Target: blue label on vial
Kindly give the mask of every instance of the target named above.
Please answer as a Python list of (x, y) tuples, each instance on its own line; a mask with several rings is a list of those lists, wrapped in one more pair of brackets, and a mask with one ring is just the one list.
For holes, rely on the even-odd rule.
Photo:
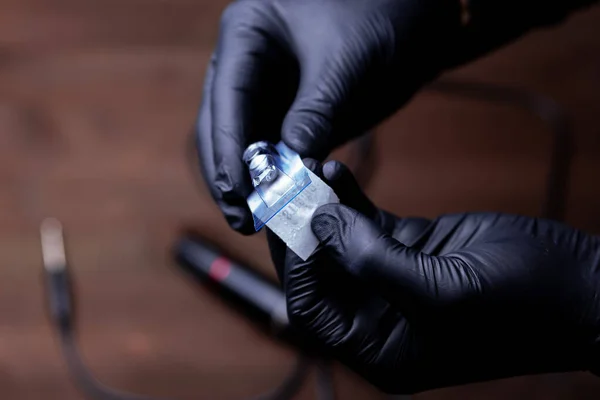
[(250, 172), (255, 189), (247, 199), (247, 203), (253, 215), (255, 230), (259, 231), (265, 224), (308, 186), (312, 183), (300, 156), (282, 142), (275, 145), (265, 142), (259, 142), (248, 147), (243, 157), (249, 166)]

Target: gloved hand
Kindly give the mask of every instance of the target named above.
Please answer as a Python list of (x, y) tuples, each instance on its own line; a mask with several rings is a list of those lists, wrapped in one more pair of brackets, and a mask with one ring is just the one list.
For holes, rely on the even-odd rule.
[[(408, 393), (478, 381), (528, 374), (591, 369), (600, 359), (596, 343), (600, 338), (600, 240), (557, 222), (497, 213), (449, 214), (430, 221), (422, 218), (398, 218), (376, 208), (360, 190), (349, 171), (336, 161), (324, 165), (322, 175), (344, 204), (321, 206), (313, 217), (312, 228), (321, 243), (320, 249), (304, 263), (273, 234), (269, 232), (269, 244), (287, 299), (290, 322), (333, 355), (387, 393)], [(307, 164), (319, 174), (318, 164), (312, 161)]]
[(302, 156), (323, 159), (337, 146), (365, 132), (398, 109), (423, 85), (447, 68), (466, 62), (519, 36), (533, 26), (565, 14), (565, 8), (574, 8), (589, 0), (543, 2), (539, 0), (513, 2), (501, 0), (296, 0), (243, 0), (232, 3), (223, 14), (218, 43), (206, 75), (202, 104), (197, 124), (197, 142), (203, 173), (213, 196), (233, 228), (245, 234), (254, 232), (250, 213), (244, 200), (252, 189), (242, 158), (243, 150), (256, 140), (283, 141)]

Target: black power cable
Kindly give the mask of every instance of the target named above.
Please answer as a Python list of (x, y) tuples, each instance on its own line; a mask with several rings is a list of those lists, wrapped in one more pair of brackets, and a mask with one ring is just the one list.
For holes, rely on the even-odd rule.
[(86, 366), (81, 357), (76, 344), (75, 333), (70, 329), (65, 329), (60, 335), (62, 353), (72, 375), (80, 390), (93, 400), (159, 400), (159, 399), (142, 395), (125, 392), (117, 390), (105, 385), (96, 379)]

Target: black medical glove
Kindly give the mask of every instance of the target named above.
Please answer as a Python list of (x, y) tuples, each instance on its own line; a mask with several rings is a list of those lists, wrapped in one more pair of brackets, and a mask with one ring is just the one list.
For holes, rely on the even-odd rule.
[(337, 146), (365, 132), (398, 109), (423, 85), (447, 68), (464, 63), (519, 36), (533, 26), (545, 24), (565, 15), (566, 8), (574, 8), (587, 0), (566, 1), (444, 0), (241, 0), (231, 4), (223, 14), (218, 42), (206, 75), (202, 104), (197, 124), (197, 141), (202, 170), (212, 194), (232, 227), (243, 233), (252, 233), (252, 219), (245, 200), (252, 188), (242, 158), (243, 149), (256, 140), (282, 141), (305, 157), (323, 159)]
[[(422, 218), (398, 218), (376, 208), (361, 192), (347, 169), (337, 162), (325, 164), (322, 174), (346, 205), (326, 205), (317, 210), (311, 226), (323, 246), (305, 263), (270, 232), (269, 239), (273, 257), (286, 294), (291, 323), (347, 365), (384, 391), (396, 393), (410, 393), (471, 382), (529, 374), (593, 369), (600, 359), (596, 343), (600, 333), (600, 240), (559, 223), (546, 220), (496, 213), (483, 213), (448, 215), (430, 221)], [(319, 170), (313, 161), (310, 168)]]

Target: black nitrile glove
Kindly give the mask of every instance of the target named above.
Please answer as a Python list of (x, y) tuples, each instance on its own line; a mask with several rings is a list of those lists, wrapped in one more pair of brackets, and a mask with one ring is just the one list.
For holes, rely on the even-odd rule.
[(519, 36), (534, 26), (544, 24), (589, 0), (566, 1), (444, 0), (239, 0), (228, 7), (222, 18), (219, 40), (206, 75), (203, 99), (197, 125), (198, 147), (202, 170), (212, 194), (232, 227), (245, 234), (254, 233), (251, 215), (244, 200), (253, 188), (241, 157), (245, 148), (256, 140), (283, 141), (302, 156), (323, 159), (337, 146), (365, 132), (394, 112), (420, 88), (445, 69), (466, 62)]
[[(410, 393), (472, 382), (529, 374), (593, 369), (600, 357), (595, 343), (600, 337), (600, 240), (559, 223), (540, 219), (496, 213), (446, 215), (431, 221), (421, 218), (398, 218), (375, 208), (360, 190), (347, 169), (339, 163), (333, 162), (324, 165), (322, 175), (346, 205), (328, 205), (318, 208), (311, 225), (323, 246), (305, 263), (291, 251), (273, 234), (269, 233), (270, 249), (287, 297), (289, 317), (292, 325), (320, 343), (330, 353), (384, 391), (396, 393)], [(319, 173), (318, 163), (308, 162), (309, 167)]]

